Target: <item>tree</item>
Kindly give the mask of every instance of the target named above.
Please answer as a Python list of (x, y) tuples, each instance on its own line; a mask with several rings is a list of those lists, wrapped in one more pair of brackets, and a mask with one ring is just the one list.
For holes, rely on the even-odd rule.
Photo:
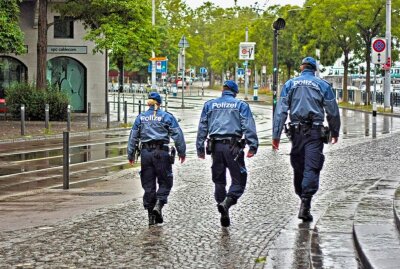
[[(324, 50), (330, 50), (330, 47), (333, 47), (333, 51), (336, 51), (335, 47), (340, 48), (344, 56), (343, 64), (344, 68), (343, 87), (343, 102), (348, 102), (348, 93), (347, 86), (349, 65), (352, 60), (350, 57), (350, 53), (356, 49), (356, 38), (357, 30), (356, 23), (353, 12), (349, 8), (350, 5), (355, 5), (358, 3), (352, 3), (355, 1), (345, 0), (327, 0), (322, 2), (317, 0), (309, 0), (305, 4), (313, 7), (307, 17), (308, 18), (307, 23), (310, 33), (313, 37), (310, 42), (315, 42), (315, 40), (324, 45)], [(332, 12), (333, 9), (336, 12)]]
[[(385, 33), (386, 17), (385, 1), (380, 1), (366, 0), (359, 4), (350, 6), (351, 10), (355, 16), (356, 24), (358, 31), (358, 39), (359, 45), (356, 50), (356, 54), (358, 57), (366, 62), (366, 91), (368, 96), (371, 96), (370, 86), (371, 56), (371, 43), (373, 38), (379, 36), (379, 35), (384, 36)], [(399, 1), (392, 1), (393, 3), (392, 8), (395, 10), (400, 8), (400, 4)], [(394, 22), (399, 21), (398, 16), (392, 16)], [(398, 27), (395, 26), (394, 31), (396, 36)], [(368, 98), (367, 104), (370, 104), (370, 99)], [(396, 23), (392, 25), (398, 25)]]
[(44, 89), (46, 86), (46, 74), (47, 52), (47, 32), (48, 28), (47, 19), (47, 10), (48, 4), (47, 0), (38, 0), (39, 2), (38, 32), (37, 53), (37, 70), (36, 85), (37, 89)]
[[(148, 60), (151, 56), (151, 51), (156, 48), (159, 40), (156, 28), (152, 26), (151, 16), (152, 12), (152, 5), (150, 0), (139, 1), (121, 0), (117, 2), (110, 0), (68, 0), (64, 3), (61, 3), (56, 6), (62, 17), (72, 17), (76, 20), (82, 21), (87, 31), (85, 39), (95, 42), (94, 53), (101, 53), (104, 51), (110, 51), (112, 55), (112, 59), (116, 60), (121, 72), (124, 68), (123, 65), (128, 64), (132, 68), (140, 68), (147, 66)], [(123, 81), (120, 77), (120, 85)]]
[(24, 36), (19, 26), (19, 13), (20, 13), (18, 4), (21, 1), (17, 0), (10, 0), (8, 1), (1, 1), (0, 4), (0, 53), (9, 54), (7, 53), (21, 54), (25, 53), (26, 49), (24, 45)]

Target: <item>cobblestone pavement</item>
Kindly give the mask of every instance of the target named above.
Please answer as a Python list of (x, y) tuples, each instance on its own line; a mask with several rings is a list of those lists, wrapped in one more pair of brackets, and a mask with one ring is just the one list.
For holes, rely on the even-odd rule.
[[(292, 174), (289, 162), (289, 148), (286, 144), (278, 154), (263, 146), (254, 158), (247, 160), (249, 173), (248, 186), (244, 195), (231, 210), (232, 226), (228, 228), (220, 228), (219, 217), (213, 197), (213, 187), (210, 177), (210, 158), (204, 160), (190, 159), (182, 165), (175, 165), (175, 184), (168, 203), (165, 207), (165, 223), (159, 226), (147, 227), (147, 217), (140, 198), (110, 207), (98, 209), (51, 226), (45, 226), (0, 233), (0, 268), (257, 268), (268, 262), (268, 251), (273, 241), (284, 227), (296, 217), (298, 202), (292, 187)], [(316, 197), (316, 201), (338, 189), (351, 185), (361, 178), (367, 178), (396, 173), (400, 155), (397, 148), (400, 138), (400, 134), (392, 134), (376, 140), (350, 141), (341, 141), (342, 144), (327, 147), (325, 166), (322, 175), (321, 187)], [(318, 211), (324, 210), (330, 202), (318, 203)], [(137, 181), (137, 172), (132, 170)]]

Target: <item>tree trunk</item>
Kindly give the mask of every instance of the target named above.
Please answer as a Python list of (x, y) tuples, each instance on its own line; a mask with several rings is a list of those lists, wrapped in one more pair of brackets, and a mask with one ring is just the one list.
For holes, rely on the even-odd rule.
[(38, 30), (37, 54), (37, 72), (36, 85), (37, 89), (44, 89), (46, 86), (46, 73), (47, 51), (47, 0), (39, 0), (39, 7)]
[(343, 102), (347, 103), (348, 101), (348, 91), (347, 87), (348, 75), (349, 57), (349, 52), (345, 51), (344, 54), (344, 60), (343, 64), (344, 68), (343, 85)]

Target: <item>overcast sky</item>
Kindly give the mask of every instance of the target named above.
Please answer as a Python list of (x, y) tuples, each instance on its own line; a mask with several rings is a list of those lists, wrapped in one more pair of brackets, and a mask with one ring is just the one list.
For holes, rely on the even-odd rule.
[[(257, 2), (259, 3), (261, 8), (263, 8), (267, 6), (276, 5), (281, 5), (283, 6), (288, 4), (302, 6), (306, 0), (254, 0), (237, 0), (237, 5), (242, 6), (246, 6), (255, 5), (253, 4)], [(208, 0), (208, 2), (211, 2), (218, 6), (225, 8), (234, 6), (234, 0)], [(192, 8), (194, 9), (202, 5), (204, 3), (202, 2), (207, 2), (207, 0), (185, 0), (188, 5)]]

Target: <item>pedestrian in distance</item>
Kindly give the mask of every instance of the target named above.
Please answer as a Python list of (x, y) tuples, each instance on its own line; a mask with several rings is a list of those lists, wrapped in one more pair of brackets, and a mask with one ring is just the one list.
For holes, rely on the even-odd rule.
[[(162, 208), (167, 202), (173, 183), (173, 178), (172, 165), (174, 162), (176, 150), (178, 153), (178, 157), (181, 163), (185, 162), (186, 150), (186, 145), (183, 133), (177, 121), (173, 115), (160, 109), (162, 102), (161, 96), (156, 92), (149, 92), (147, 103), (149, 109), (137, 116), (130, 133), (127, 150), (129, 163), (133, 165), (140, 154), (141, 159), (141, 169), (140, 174), (141, 184), (144, 191), (143, 202), (144, 208), (148, 211), (149, 225), (163, 223)], [(175, 141), (175, 147), (169, 147), (170, 137)]]
[[(301, 75), (291, 79), (286, 82), (282, 89), (280, 97), (277, 103), (273, 121), (273, 134), (272, 146), (275, 151), (279, 149), (280, 137), (283, 129), (292, 143), (290, 155), (290, 159), (294, 174), (294, 186), (296, 194), (300, 197), (301, 203), (298, 218), (306, 222), (312, 221), (313, 217), (310, 212), (312, 198), (319, 189), (320, 171), (322, 170), (325, 158), (323, 152), (324, 144), (329, 142), (333, 144), (338, 142), (340, 126), (340, 118), (338, 106), (331, 85), (326, 81), (314, 75), (317, 69), (317, 64), (315, 59), (311, 57), (307, 57), (303, 59), (300, 67)], [(325, 113), (328, 127), (324, 127)], [(286, 124), (287, 116), (289, 115), (290, 123)]]
[[(255, 123), (252, 113), (248, 104), (235, 98), (239, 91), (238, 86), (234, 81), (228, 80), (223, 84), (221, 97), (207, 101), (203, 107), (199, 123), (196, 144), (197, 154), (200, 159), (205, 159), (205, 154), (211, 155), (212, 159), (212, 180), (215, 186), (214, 197), (217, 203), (217, 208), (221, 215), (220, 221), (222, 226), (226, 227), (230, 226), (229, 208), (233, 205), (235, 205), (244, 192), (247, 180), (247, 172), (244, 159), (244, 150), (246, 143), (249, 147), (246, 157), (251, 158), (256, 154), (258, 147), (258, 140)], [(228, 192), (226, 189), (227, 181), (226, 172), (228, 168), (231, 176), (231, 182)]]

